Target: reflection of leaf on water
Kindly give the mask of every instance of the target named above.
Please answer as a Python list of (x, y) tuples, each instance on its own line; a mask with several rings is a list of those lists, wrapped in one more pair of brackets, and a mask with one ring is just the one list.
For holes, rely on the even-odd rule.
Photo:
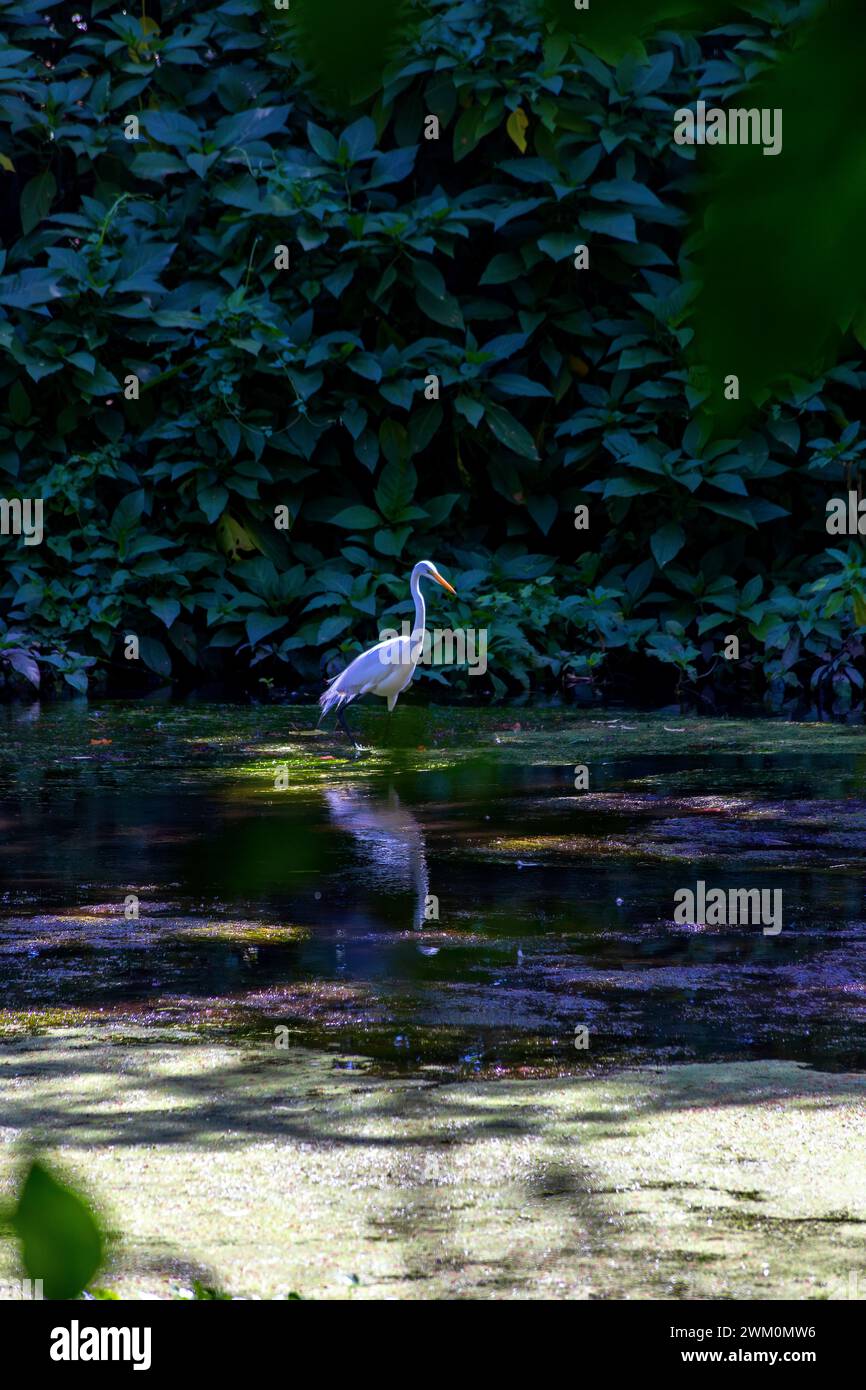
[(23, 1183), (17, 1206), (8, 1220), (21, 1245), (22, 1262), (28, 1279), (42, 1280), (45, 1299), (75, 1299), (89, 1283), (102, 1263), (104, 1246), (103, 1236), (96, 1218), (87, 1203), (74, 1189), (55, 1178), (38, 1160), (32, 1160)]

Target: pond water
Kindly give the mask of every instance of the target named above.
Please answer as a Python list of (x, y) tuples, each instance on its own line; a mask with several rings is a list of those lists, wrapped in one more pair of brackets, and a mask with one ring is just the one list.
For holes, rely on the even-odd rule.
[[(268, 1036), (285, 1025), (284, 1043), (332, 1048), (336, 1065), (452, 1075), (571, 1073), (629, 1061), (795, 1058), (828, 1070), (866, 1066), (866, 736), (858, 729), (565, 710), (427, 708), (406, 703), (390, 720), (380, 711), (357, 711), (368, 753), (356, 759), (306, 708), (73, 703), (2, 710), (0, 729), (0, 1032), (14, 1034), (69, 1020), (118, 1031), (132, 1022), (228, 1037)], [(772, 937), (756, 926), (704, 927), (674, 922), (674, 893), (702, 879), (710, 886), (783, 890), (783, 930)], [(588, 767), (589, 789), (575, 790), (577, 765)], [(588, 1028), (588, 1048), (574, 1045), (581, 1027)]]

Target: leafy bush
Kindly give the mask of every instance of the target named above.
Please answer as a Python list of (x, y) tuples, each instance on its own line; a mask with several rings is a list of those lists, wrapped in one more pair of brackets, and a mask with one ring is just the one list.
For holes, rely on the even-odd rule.
[[(378, 6), (397, 36), (391, 61), (352, 109), (316, 65), (315, 0), (293, 0), (296, 28), (270, 4), (239, 0), (125, 13), (103, 0), (73, 8), (43, 0), (0, 0), (6, 39), (0, 53), (0, 174), (4, 188), (0, 396), (7, 405), (0, 446), (4, 496), (45, 498), (44, 543), (3, 537), (0, 664), (12, 683), (34, 677), (32, 662), (79, 690), (136, 691), (156, 681), (265, 683), (316, 692), (322, 676), (409, 612), (406, 577), (416, 558), (435, 558), (461, 595), (432, 621), (490, 629), (490, 678), (496, 692), (590, 684), (668, 699), (674, 687), (711, 702), (765, 697), (773, 708), (860, 709), (859, 628), (866, 616), (866, 574), (859, 545), (827, 550), (823, 505), (833, 489), (857, 485), (866, 437), (855, 414), (866, 373), (853, 336), (829, 371), (795, 381), (729, 439), (717, 437), (688, 357), (696, 296), (689, 214), (698, 179), (694, 158), (671, 144), (673, 110), (704, 94), (724, 105), (784, 53), (805, 6), (756, 6), (704, 40), (662, 29), (641, 51), (608, 62), (566, 35), (543, 8), (507, 0)], [(741, 637), (741, 662), (720, 661), (723, 634)], [(142, 662), (124, 660), (125, 637), (139, 635)], [(577, 244), (590, 246), (591, 270), (573, 268)], [(575, 530), (575, 507), (589, 506), (589, 530)], [(426, 117), (438, 117), (441, 138), (425, 139)]]

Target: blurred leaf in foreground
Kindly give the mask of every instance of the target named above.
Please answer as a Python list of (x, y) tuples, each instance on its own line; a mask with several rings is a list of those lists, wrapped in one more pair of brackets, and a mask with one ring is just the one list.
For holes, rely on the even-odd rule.
[(45, 1299), (63, 1300), (76, 1298), (91, 1281), (103, 1259), (104, 1239), (98, 1223), (88, 1204), (71, 1188), (54, 1177), (38, 1160), (34, 1160), (26, 1173), (17, 1205), (10, 1218), (10, 1224), (21, 1245), (22, 1261), (26, 1275), (33, 1280), (42, 1279)]
[(643, 53), (643, 40), (657, 29), (672, 23), (683, 24), (689, 23), (706, 31), (746, 8), (735, 0), (591, 0), (587, 9), (577, 9), (573, 0), (544, 0), (545, 18), (560, 31), (569, 34), (608, 62), (616, 63), (627, 53)]
[(353, 0), (292, 0), (291, 9), (285, 17), (294, 50), (313, 75), (321, 91), (338, 107), (347, 108), (365, 100), (381, 88), (383, 72), (391, 55), (406, 39), (412, 8), (407, 0), (365, 0), (362, 5)]
[[(866, 129), (862, 93), (863, 38), (865, 29), (863, 0), (836, 0), (799, 32), (797, 48), (737, 99), (737, 107), (782, 111), (782, 152), (766, 157), (760, 145), (733, 145), (702, 148), (700, 157), (707, 175), (703, 188), (704, 229), (694, 263), (702, 288), (694, 306), (694, 365), (706, 370), (708, 404), (727, 428), (736, 424), (770, 389), (795, 373), (816, 373), (831, 365), (841, 334), (849, 328), (866, 293)], [(724, 400), (724, 379), (732, 373), (739, 377), (740, 400)]]

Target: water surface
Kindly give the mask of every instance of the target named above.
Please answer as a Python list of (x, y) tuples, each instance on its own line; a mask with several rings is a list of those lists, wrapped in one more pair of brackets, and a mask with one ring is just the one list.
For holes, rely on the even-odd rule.
[[(11, 1033), (69, 1019), (115, 1028), (142, 1021), (224, 1035), (270, 1034), (285, 1024), (284, 1042), (332, 1047), (336, 1063), (461, 1075), (567, 1073), (624, 1062), (796, 1058), (822, 1069), (861, 1069), (866, 1063), (866, 905), (866, 736), (857, 729), (596, 712), (401, 708), (391, 720), (377, 711), (359, 714), (368, 754), (355, 760), (332, 734), (314, 730), (314, 711), (300, 708), (111, 704), (96, 708), (75, 704), (3, 710), (0, 732), (0, 1029)], [(703, 878), (710, 886), (783, 889), (784, 927), (776, 938), (753, 926), (716, 928), (674, 924), (674, 892)], [(575, 767), (589, 768), (589, 791), (575, 790)], [(575, 1029), (589, 1028), (589, 1049), (575, 1047)]]

